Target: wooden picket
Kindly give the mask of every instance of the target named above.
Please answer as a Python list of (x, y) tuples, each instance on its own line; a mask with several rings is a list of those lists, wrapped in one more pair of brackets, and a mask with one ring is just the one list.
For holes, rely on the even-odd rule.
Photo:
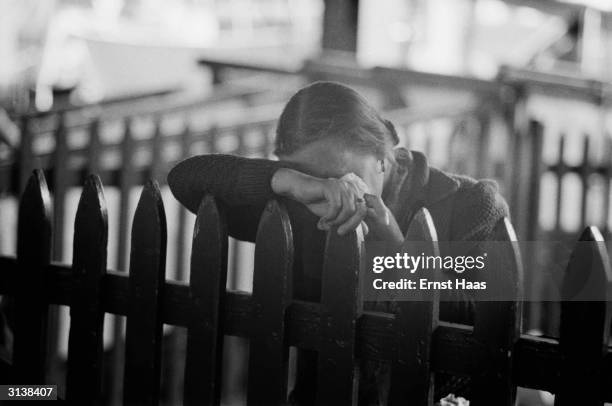
[[(511, 224), (505, 218), (496, 225), (486, 272), (483, 276), (490, 296), (499, 293), (516, 299), (500, 302), (476, 295), (473, 327), (438, 320), (438, 298), (424, 295), (420, 301), (394, 302), (390, 313), (362, 311), (358, 285), (360, 267), (364, 266), (358, 232), (341, 237), (332, 230), (327, 234), (322, 273), (322, 297), (318, 303), (292, 299), (293, 239), (291, 222), (283, 202), (271, 201), (262, 215), (257, 236), (253, 294), (226, 289), (228, 237), (224, 211), (210, 195), (203, 199), (194, 227), (190, 283), (165, 280), (166, 223), (162, 201), (157, 184), (149, 181), (143, 190), (133, 223), (129, 275), (106, 269), (107, 231), (105, 204), (100, 179), (90, 175), (83, 190), (75, 224), (73, 265), (51, 263), (52, 216), (50, 198), (42, 171), (35, 171), (29, 180), (20, 204), (17, 258), (0, 257), (0, 294), (15, 297), (15, 343), (10, 382), (20, 383), (46, 383), (47, 319), (49, 304), (70, 305), (71, 311), (66, 397), (71, 403), (96, 404), (105, 394), (101, 394), (103, 316), (106, 312), (127, 317), (123, 404), (158, 404), (163, 323), (188, 328), (183, 404), (220, 404), (223, 335), (235, 335), (250, 340), (248, 404), (286, 404), (289, 346), (319, 353), (314, 391), (317, 404), (356, 404), (359, 360), (391, 362), (389, 404), (433, 405), (434, 373), (441, 372), (472, 377), (471, 400), (475, 405), (496, 403), (512, 406), (517, 385), (557, 393), (556, 405), (578, 404), (593, 405), (612, 400), (612, 351), (608, 348), (611, 312), (612, 272), (601, 234), (594, 226), (585, 230), (568, 265), (563, 290), (560, 340), (520, 335), (522, 274), (521, 256)], [(432, 256), (438, 253), (436, 230), (426, 208), (414, 215), (402, 250), (409, 252), (419, 240)]]
[(101, 184), (98, 176), (92, 175), (86, 181), (78, 207), (75, 221), (73, 270), (74, 280), (74, 288), (70, 306), (70, 314), (71, 320), (69, 337), (67, 374), (66, 383), (67, 388), (66, 397), (68, 401), (80, 404), (94, 404), (96, 399), (102, 395), (102, 372), (103, 331), (104, 313), (102, 301), (103, 284), (106, 271), (108, 232), (107, 212)]
[(320, 338), (315, 403), (319, 405), (341, 404), (343, 405), (356, 404), (357, 396), (357, 377), (355, 354), (355, 337), (358, 317), (361, 311), (362, 304), (358, 295), (359, 287), (358, 279), (360, 267), (360, 240), (357, 233), (353, 232), (344, 237), (339, 236), (335, 227), (328, 232), (325, 248), (322, 276)]
[[(397, 355), (393, 358), (391, 373), (390, 395), (389, 404), (394, 405), (405, 404), (407, 399), (411, 399), (415, 405), (428, 405), (434, 401), (434, 374), (429, 355), (432, 350), (432, 336), (438, 322), (439, 308), (439, 292), (435, 290), (415, 292), (421, 300), (399, 301), (394, 304)], [(407, 231), (404, 244), (399, 251), (409, 253), (422, 253), (426, 255), (439, 255), (440, 251), (437, 243), (438, 239), (433, 221), (427, 209), (422, 208), (414, 216)]]
[[(471, 401), (475, 406), (495, 404), (509, 406), (515, 405), (516, 387), (512, 379), (512, 352), (521, 332), (521, 307), (523, 275), (522, 264), (516, 235), (512, 226), (508, 219), (501, 219), (494, 229), (492, 241), (483, 247), (483, 252), (487, 253), (487, 267), (479, 279), (487, 283), (487, 288), (483, 294), (476, 293), (473, 335), (477, 343), (484, 348), (486, 354), (482, 367), (473, 377), (473, 395)], [(515, 297), (515, 301), (499, 301), (495, 297)]]
[(562, 359), (559, 383), (554, 406), (581, 405), (589, 406), (602, 405), (603, 389), (611, 383), (603, 376), (603, 363), (609, 347), (612, 292), (612, 271), (604, 240), (597, 228), (589, 226), (582, 234), (571, 256), (563, 283), (562, 292), (560, 335), (559, 342)]
[(39, 170), (35, 170), (28, 181), (20, 202), (18, 222), (17, 251), (17, 269), (15, 294), (15, 313), (13, 361), (15, 383), (41, 384), (45, 383), (49, 304), (45, 299), (46, 267), (51, 261), (52, 218), (51, 199), (43, 173)]
[(258, 227), (253, 286), (253, 292), (251, 298), (252, 322), (249, 352), (248, 386), (247, 399), (249, 404), (266, 406), (285, 404), (287, 399), (288, 371), (288, 356), (289, 348), (286, 336), (286, 311), (290, 304), (293, 292), (292, 281), (293, 253), (293, 239), (289, 217), (284, 207), (275, 201), (271, 201), (264, 210)]
[(184, 405), (209, 404), (218, 404), (220, 399), (221, 383), (221, 371), (224, 325), (223, 314), (227, 274), (227, 228), (225, 220), (213, 198), (208, 196), (202, 202), (198, 210), (197, 217), (194, 227), (191, 262), (190, 283), (190, 293), (194, 306), (188, 325), (184, 391)]
[(156, 404), (159, 398), (162, 332), (163, 322), (161, 316), (165, 276), (166, 248), (166, 220), (160, 192), (156, 182), (150, 181), (145, 185), (136, 210), (132, 230), (129, 281), (129, 290), (125, 345), (125, 360), (124, 393), (124, 404)]

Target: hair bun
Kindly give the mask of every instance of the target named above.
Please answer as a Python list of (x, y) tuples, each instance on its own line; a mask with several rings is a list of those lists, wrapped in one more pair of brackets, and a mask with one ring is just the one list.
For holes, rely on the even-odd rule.
[(384, 119), (382, 120), (385, 126), (388, 130), (392, 138), (394, 145), (400, 144), (399, 143), (399, 137), (396, 130), (394, 125), (390, 120)]

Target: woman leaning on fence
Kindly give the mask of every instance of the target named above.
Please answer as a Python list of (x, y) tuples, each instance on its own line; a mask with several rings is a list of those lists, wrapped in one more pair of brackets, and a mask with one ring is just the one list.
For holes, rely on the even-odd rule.
[[(320, 293), (320, 266), (313, 266), (323, 251), (324, 232), (335, 225), (340, 235), (363, 225), (369, 239), (400, 244), (414, 213), (423, 206), (431, 212), (440, 241), (474, 241), (474, 250), (478, 250), (477, 241), (487, 241), (497, 221), (508, 214), (507, 206), (498, 193), (496, 183), (489, 181), (477, 181), (464, 176), (449, 174), (428, 166), (426, 157), (421, 153), (397, 147), (399, 140), (393, 124), (384, 118), (359, 94), (346, 86), (331, 82), (316, 82), (300, 90), (289, 100), (280, 117), (276, 131), (275, 152), (280, 161), (252, 159), (226, 155), (201, 155), (182, 161), (169, 173), (168, 182), (176, 198), (194, 213), (205, 193), (212, 193), (226, 208), (230, 236), (243, 240), (254, 241), (259, 218), (267, 201), (277, 195), (286, 198), (293, 229), (296, 248), (295, 298), (317, 301)], [(384, 363), (366, 362), (361, 368), (359, 404), (385, 404), (390, 367)], [(296, 385), (291, 397), (295, 404), (312, 404), (314, 395), (311, 384), (316, 368), (316, 354), (308, 351), (299, 351)], [(444, 321), (471, 323), (471, 305), (469, 297), (453, 297), (451, 302), (442, 302), (440, 316)], [(436, 400), (450, 392), (469, 396), (469, 381), (447, 376), (437, 376), (436, 381)], [(376, 303), (366, 303), (365, 308), (376, 308)]]

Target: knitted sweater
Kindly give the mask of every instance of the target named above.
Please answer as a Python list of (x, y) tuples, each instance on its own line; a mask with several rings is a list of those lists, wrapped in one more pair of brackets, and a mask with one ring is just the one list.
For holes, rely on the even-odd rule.
[[(426, 158), (422, 153), (398, 148), (390, 177), (383, 191), (383, 200), (396, 219), (401, 230), (405, 233), (415, 212), (423, 206), (430, 211), (440, 241), (474, 241), (474, 251), (479, 249), (477, 242), (490, 240), (493, 229), (499, 220), (509, 215), (507, 205), (498, 192), (496, 183), (488, 180), (477, 181), (468, 177), (446, 173), (428, 166)], [(226, 209), (229, 235), (242, 240), (254, 241), (260, 216), (267, 201), (275, 196), (271, 188), (271, 180), (275, 171), (282, 167), (294, 167), (291, 163), (259, 159), (251, 159), (227, 155), (203, 155), (186, 159), (175, 166), (168, 175), (168, 182), (175, 197), (190, 210), (195, 213), (205, 193), (212, 193)], [(295, 246), (294, 269), (294, 297), (304, 300), (318, 301), (320, 296), (320, 273), (325, 234), (316, 228), (317, 218), (302, 205), (286, 199), (286, 204), (291, 220)], [(367, 361), (362, 367), (362, 376), (360, 380), (360, 404), (385, 404), (389, 366)], [(450, 293), (458, 296), (446, 296), (440, 307), (440, 319), (469, 324), (471, 320), (471, 299), (460, 293)], [(465, 382), (446, 376), (436, 382), (436, 399), (447, 394), (450, 389), (457, 394), (470, 394), (461, 390), (466, 387)], [(297, 404), (310, 404), (308, 383), (302, 393), (294, 395)], [(384, 310), (371, 303), (364, 308), (374, 310)]]
[[(446, 173), (428, 166), (425, 156), (419, 152), (397, 148), (396, 153), (396, 164), (391, 168), (392, 174), (383, 191), (383, 200), (396, 219), (402, 231), (406, 231), (413, 214), (421, 207), (428, 207), (438, 231), (440, 240), (455, 241), (483, 241), (489, 237), (497, 221), (508, 215), (507, 205), (499, 193), (495, 182), (488, 180), (477, 181), (468, 177)], [(191, 157), (177, 164), (168, 174), (168, 183), (175, 197), (192, 212), (196, 212), (205, 193), (211, 193), (228, 208), (229, 234), (241, 240), (254, 241), (259, 217), (267, 201), (275, 196), (271, 188), (271, 179), (276, 170), (283, 167), (295, 167), (287, 162), (245, 158), (229, 155), (214, 154)], [(451, 206), (447, 199), (453, 199)]]

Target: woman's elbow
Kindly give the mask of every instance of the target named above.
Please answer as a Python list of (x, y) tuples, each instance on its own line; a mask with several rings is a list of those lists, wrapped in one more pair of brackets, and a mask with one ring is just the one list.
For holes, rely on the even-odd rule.
[(190, 182), (186, 165), (186, 161), (182, 161), (173, 167), (169, 172), (167, 176), (167, 182), (170, 189), (175, 198), (183, 205), (194, 213), (198, 208), (193, 206), (193, 196), (194, 190), (189, 185)]

